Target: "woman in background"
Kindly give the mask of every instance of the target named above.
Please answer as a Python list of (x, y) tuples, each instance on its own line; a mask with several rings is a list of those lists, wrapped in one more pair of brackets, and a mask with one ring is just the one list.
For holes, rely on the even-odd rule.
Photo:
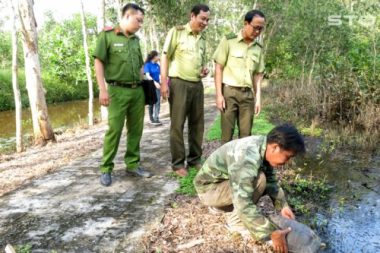
[(159, 125), (163, 124), (159, 121), (160, 103), (160, 96), (161, 98), (160, 91), (160, 66), (158, 63), (160, 59), (157, 51), (153, 50), (148, 55), (144, 65), (144, 73), (149, 80), (153, 80), (156, 87), (156, 91), (157, 101), (154, 105), (149, 105), (149, 112), (150, 120), (153, 125)]

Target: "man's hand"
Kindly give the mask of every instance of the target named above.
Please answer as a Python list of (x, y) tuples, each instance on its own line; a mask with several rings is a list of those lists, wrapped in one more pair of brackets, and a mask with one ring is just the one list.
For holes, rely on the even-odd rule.
[(224, 95), (217, 95), (216, 98), (216, 105), (218, 109), (222, 112), (225, 110), (225, 100), (223, 96)]
[(295, 220), (295, 216), (291, 209), (288, 207), (284, 207), (281, 211), (281, 215), (286, 218), (290, 219)]
[(255, 106), (255, 116), (258, 116), (260, 114), (261, 110), (261, 105), (260, 101), (256, 101)]
[(273, 243), (273, 247), (275, 252), (278, 253), (286, 253), (288, 252), (288, 248), (286, 240), (286, 236), (291, 230), (290, 226), (289, 228), (282, 230), (278, 230), (274, 231), (271, 235), (271, 239)]
[(106, 90), (100, 90), (99, 95), (99, 100), (100, 104), (104, 106), (108, 106), (110, 101), (108, 91)]
[(155, 84), (156, 89), (160, 89), (160, 84), (158, 82), (154, 81), (154, 86)]
[(163, 98), (165, 100), (169, 98), (169, 93), (168, 86), (167, 82), (162, 82), (161, 85), (160, 89), (161, 95)]
[(210, 70), (206, 67), (202, 67), (200, 74), (200, 75), (202, 78), (208, 75), (209, 71)]

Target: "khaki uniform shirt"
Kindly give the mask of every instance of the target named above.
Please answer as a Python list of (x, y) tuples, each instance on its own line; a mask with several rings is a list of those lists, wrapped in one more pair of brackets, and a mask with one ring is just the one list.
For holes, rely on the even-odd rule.
[(203, 33), (193, 34), (189, 23), (185, 24), (187, 25), (174, 27), (170, 30), (166, 38), (163, 50), (163, 54), (166, 54), (169, 62), (169, 77), (177, 77), (184, 80), (196, 82), (201, 79), (200, 72), (205, 63), (206, 43)]
[(118, 26), (117, 27), (108, 29), (100, 33), (98, 37), (95, 50), (93, 56), (104, 63), (105, 79), (108, 83), (116, 81), (128, 83), (140, 81), (141, 77), (140, 70), (143, 65), (143, 61), (139, 39), (136, 35), (125, 36)]
[(228, 85), (238, 87), (248, 87), (252, 88), (253, 78), (255, 74), (264, 72), (264, 59), (262, 49), (262, 45), (255, 41), (249, 44), (246, 44), (243, 39), (241, 32), (237, 34), (232, 34), (227, 36), (222, 39), (215, 52), (213, 58), (215, 62), (224, 66), (223, 73), (222, 82)]
[(237, 209), (239, 218), (256, 239), (262, 239), (268, 237), (277, 227), (261, 214), (253, 201), (253, 197), (254, 187), (253, 182), (261, 170), (266, 176), (266, 192), (274, 202), (275, 209), (281, 209), (288, 205), (283, 190), (278, 184), (274, 170), (270, 165), (266, 163), (264, 158), (267, 144), (265, 136), (251, 136), (245, 138), (234, 140), (224, 145), (213, 152), (205, 162), (202, 168), (195, 177), (194, 182), (195, 187), (198, 193), (205, 193), (210, 189), (215, 188), (213, 185), (229, 180), (232, 192), (232, 198), (233, 206)]

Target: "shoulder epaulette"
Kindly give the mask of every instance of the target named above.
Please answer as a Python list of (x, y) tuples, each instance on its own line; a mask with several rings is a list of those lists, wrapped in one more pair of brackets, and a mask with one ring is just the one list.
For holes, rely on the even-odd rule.
[(114, 30), (114, 27), (110, 26), (107, 26), (103, 28), (103, 31), (110, 31)]
[(185, 28), (185, 26), (181, 25), (175, 27), (177, 31), (178, 30), (184, 30)]
[(235, 33), (231, 33), (227, 35), (226, 36), (227, 41), (228, 40), (233, 39), (238, 37)]

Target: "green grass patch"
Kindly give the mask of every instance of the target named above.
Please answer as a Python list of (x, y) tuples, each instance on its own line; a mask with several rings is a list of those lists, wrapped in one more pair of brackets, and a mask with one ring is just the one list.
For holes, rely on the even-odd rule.
[(304, 136), (305, 135), (313, 137), (320, 137), (322, 135), (323, 131), (321, 128), (316, 128), (308, 127), (304, 127), (306, 128), (301, 128), (301, 132)]
[(24, 245), (20, 245), (16, 246), (16, 248), (15, 249), (17, 253), (28, 253), (32, 252), (32, 245), (30, 244), (26, 244)]
[[(259, 117), (255, 117), (253, 126), (252, 130), (252, 134), (255, 135), (264, 135), (268, 134), (269, 131), (275, 127), (269, 120), (268, 111), (264, 110), (260, 113)], [(221, 119), (220, 115), (219, 115), (214, 122), (210, 128), (207, 133), (206, 139), (207, 141), (220, 140), (221, 138)], [(238, 131), (237, 124), (235, 127), (234, 136), (238, 136)]]
[(327, 204), (332, 187), (327, 184), (326, 179), (317, 179), (311, 176), (309, 177), (302, 177), (298, 174), (295, 176), (291, 174), (286, 174), (281, 182), (282, 188), (286, 191), (288, 196), (287, 199), (289, 204), (295, 211), (297, 213), (308, 216), (312, 213), (316, 213), (317, 209)]
[(176, 176), (176, 174), (174, 173), (170, 173), (168, 176), (172, 177), (177, 178), (177, 179), (179, 183), (179, 188), (175, 191), (178, 193), (190, 196), (195, 196), (197, 195), (193, 182), (194, 178), (196, 175), (198, 171), (194, 168), (190, 168), (187, 176), (183, 177)]

